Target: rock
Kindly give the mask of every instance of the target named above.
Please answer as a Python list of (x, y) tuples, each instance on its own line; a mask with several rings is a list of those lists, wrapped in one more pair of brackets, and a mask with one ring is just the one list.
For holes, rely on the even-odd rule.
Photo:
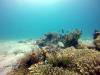
[(95, 32), (94, 37), (94, 44), (97, 50), (100, 50), (100, 32)]
[(99, 37), (98, 37), (94, 40), (94, 44), (95, 44), (97, 50), (100, 50), (100, 34)]
[(95, 31), (93, 37), (95, 40), (100, 34), (100, 32), (99, 31)]

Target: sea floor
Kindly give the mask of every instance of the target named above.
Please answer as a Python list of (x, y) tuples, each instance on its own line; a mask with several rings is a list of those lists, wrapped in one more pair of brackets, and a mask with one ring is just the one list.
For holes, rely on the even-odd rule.
[[(35, 45), (35, 41), (33, 40), (29, 41), (25, 42), (27, 41), (22, 42), (24, 41), (6, 41), (0, 42), (0, 75), (5, 75), (10, 71), (11, 71), (12, 68), (15, 67), (18, 59), (24, 56), (24, 54), (29, 52), (33, 50), (32, 49), (36, 47), (37, 46), (33, 46)], [(86, 40), (82, 41), (84, 40), (78, 40), (85, 44), (92, 44), (92, 40)]]
[(18, 59), (24, 56), (24, 54), (31, 51), (32, 49), (33, 43), (34, 41), (29, 42), (25, 42), (11, 41), (2, 41), (4, 42), (0, 42), (0, 75), (6, 75), (8, 71), (9, 72), (13, 67), (14, 66), (15, 66), (17, 62)]

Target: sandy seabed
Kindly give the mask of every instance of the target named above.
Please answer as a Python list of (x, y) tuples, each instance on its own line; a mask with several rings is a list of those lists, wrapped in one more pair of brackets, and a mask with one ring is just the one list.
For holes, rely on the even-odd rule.
[(0, 42), (0, 75), (6, 75), (8, 71), (9, 72), (13, 67), (14, 66), (16, 66), (17, 60), (22, 57), (23, 57), (25, 53), (30, 52), (32, 50), (33, 42), (36, 42), (34, 41), (24, 43), (20, 43), (17, 41), (2, 41), (4, 42)]

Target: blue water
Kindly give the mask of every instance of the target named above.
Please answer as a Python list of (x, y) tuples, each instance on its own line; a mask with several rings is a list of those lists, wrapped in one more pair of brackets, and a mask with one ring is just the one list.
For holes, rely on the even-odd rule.
[(95, 29), (100, 30), (100, 0), (0, 0), (0, 38), (10, 39), (23, 38), (37, 38), (41, 37), (44, 33), (51, 32), (60, 32), (60, 31), (62, 28), (67, 32), (71, 31), (77, 28), (83, 31), (83, 35), (82, 38), (92, 38), (92, 35)]

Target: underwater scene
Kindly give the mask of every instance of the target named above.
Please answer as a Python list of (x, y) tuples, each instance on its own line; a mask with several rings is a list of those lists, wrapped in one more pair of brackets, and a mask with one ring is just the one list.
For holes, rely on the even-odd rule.
[(100, 75), (100, 0), (0, 0), (0, 75)]

